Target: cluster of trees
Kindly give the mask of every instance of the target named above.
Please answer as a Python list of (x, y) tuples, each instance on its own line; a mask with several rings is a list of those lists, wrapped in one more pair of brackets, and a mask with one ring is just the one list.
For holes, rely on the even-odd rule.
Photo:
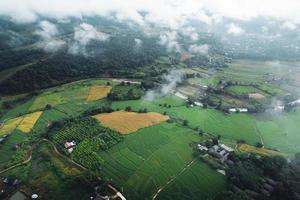
[(266, 200), (270, 199), (275, 200), (286, 199), (295, 200), (300, 198), (300, 154), (296, 154), (294, 159), (289, 164), (285, 158), (279, 156), (269, 157), (263, 157), (252, 155), (240, 155), (232, 154), (230, 159), (234, 161), (234, 165), (230, 166), (226, 171), (227, 182), (228, 187), (227, 191), (221, 194), (217, 199), (228, 200), (226, 199), (235, 200), (262, 199)]
[(144, 92), (141, 86), (137, 84), (135, 84), (125, 85), (121, 83), (121, 84), (114, 87), (113, 88), (109, 94), (107, 98), (113, 101), (132, 100), (140, 99), (144, 94)]

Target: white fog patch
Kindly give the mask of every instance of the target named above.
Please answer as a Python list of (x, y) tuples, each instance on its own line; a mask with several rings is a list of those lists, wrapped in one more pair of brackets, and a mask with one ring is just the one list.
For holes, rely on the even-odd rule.
[(194, 54), (207, 55), (209, 50), (209, 45), (205, 44), (203, 45), (191, 45), (189, 48), (189, 52)]
[(42, 41), (38, 44), (39, 48), (41, 48), (48, 52), (54, 52), (58, 50), (63, 47), (66, 43), (66, 42), (60, 39), (56, 38), (59, 32), (58, 31), (56, 25), (53, 24), (53, 23), (46, 21), (41, 21), (39, 24), (39, 31), (38, 29), (35, 33), (41, 37)]
[(135, 45), (136, 50), (137, 49), (141, 48), (142, 44), (142, 40), (137, 38), (134, 39)]
[(109, 39), (110, 35), (103, 32), (97, 30), (93, 25), (85, 23), (83, 23), (74, 29), (74, 35), (73, 40), (74, 38), (74, 43), (70, 45), (69, 50), (70, 53), (73, 54), (77, 54), (82, 53), (83, 55), (87, 55), (86, 49), (86, 45), (87, 45), (92, 41), (106, 41)]
[(238, 36), (244, 33), (244, 30), (236, 24), (232, 23), (228, 25), (227, 28), (227, 33), (233, 35)]
[(166, 47), (167, 51), (170, 52), (181, 52), (181, 47), (177, 40), (177, 33), (174, 31), (166, 31), (168, 32), (161, 33), (159, 37), (159, 44)]
[(297, 29), (297, 25), (294, 23), (290, 21), (287, 21), (282, 24), (282, 28), (285, 29), (293, 30)]
[(180, 69), (173, 69), (175, 70), (171, 70), (170, 73), (163, 75), (163, 79), (164, 83), (158, 88), (157, 89), (148, 91), (144, 97), (145, 100), (153, 100), (156, 98), (168, 95), (169, 94), (176, 89), (177, 85), (183, 81), (184, 73), (184, 71)]
[(182, 33), (183, 35), (187, 37), (193, 42), (194, 42), (198, 41), (199, 37), (198, 33), (196, 32), (195, 28), (191, 27), (186, 27), (188, 28), (183, 28)]

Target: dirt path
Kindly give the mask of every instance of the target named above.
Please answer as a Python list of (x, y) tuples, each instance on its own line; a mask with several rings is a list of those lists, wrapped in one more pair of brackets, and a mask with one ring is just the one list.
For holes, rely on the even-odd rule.
[(179, 176), (189, 168), (196, 160), (195, 158), (194, 160), (193, 160), (186, 165), (177, 175), (168, 180), (166, 184), (159, 188), (155, 194), (153, 195), (152, 200), (155, 200), (160, 193), (162, 191), (171, 183)]

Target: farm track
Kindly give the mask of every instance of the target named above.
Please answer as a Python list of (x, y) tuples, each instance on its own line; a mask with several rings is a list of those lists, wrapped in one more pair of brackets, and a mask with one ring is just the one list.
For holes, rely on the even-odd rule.
[(197, 160), (195, 159), (193, 160), (186, 165), (176, 176), (174, 176), (166, 182), (166, 184), (159, 188), (155, 194), (153, 195), (152, 200), (155, 200), (160, 193), (162, 191), (169, 185), (179, 176), (183, 173), (189, 168), (193, 165), (192, 164)]

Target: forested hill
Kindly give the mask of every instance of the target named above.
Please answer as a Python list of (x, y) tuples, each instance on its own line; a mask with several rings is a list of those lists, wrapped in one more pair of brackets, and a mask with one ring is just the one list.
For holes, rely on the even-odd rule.
[(0, 19), (0, 93), (5, 94), (14, 94), (28, 92), (83, 78), (96, 77), (130, 77), (139, 78), (152, 77), (159, 74), (164, 70), (149, 70), (149, 67), (159, 68), (157, 60), (162, 57), (170, 58), (172, 65), (219, 67), (225, 66), (226, 62), (222, 45), (217, 38), (210, 34), (203, 33), (198, 41), (190, 41), (189, 35), (175, 33), (166, 28), (157, 28), (143, 29), (139, 26), (99, 17), (86, 17), (83, 19), (70, 19), (66, 22), (62, 22), (48, 19), (40, 19), (40, 21), (29, 24), (20, 24), (14, 23), (6, 19)]

